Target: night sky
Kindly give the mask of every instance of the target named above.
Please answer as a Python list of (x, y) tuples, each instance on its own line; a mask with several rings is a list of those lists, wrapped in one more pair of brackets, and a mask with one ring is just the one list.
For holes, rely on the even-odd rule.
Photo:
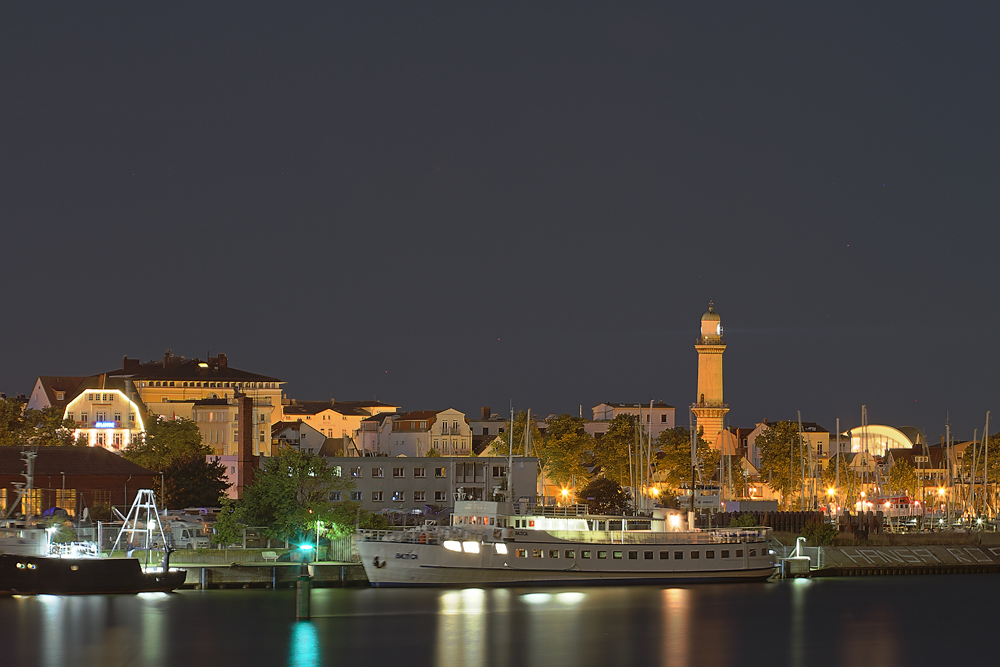
[(732, 424), (801, 417), (829, 428), (856, 426), (865, 403), (872, 423), (919, 426), (936, 442), (948, 414), (960, 437), (982, 428), (988, 408), (1000, 424), (997, 308), (1000, 186), (1000, 6), (996, 3), (639, 3), (238, 3), (134, 3), (111, 9), (80, 3), (6, 3), (0, 11), (0, 258), (5, 284), (0, 337), (0, 392), (28, 393), (37, 375), (86, 375), (117, 368), (123, 358), (228, 353), (232, 366), (285, 379), (288, 394), (301, 399), (380, 399), (410, 409), (460, 408), (475, 417), (482, 405), (575, 413), (604, 401), (665, 401), (680, 408), (695, 400), (698, 321), (712, 298), (726, 332), (725, 383)]

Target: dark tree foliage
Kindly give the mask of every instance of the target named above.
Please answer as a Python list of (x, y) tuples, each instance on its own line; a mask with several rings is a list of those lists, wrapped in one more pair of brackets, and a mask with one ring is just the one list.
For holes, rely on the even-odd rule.
[(592, 481), (579, 491), (578, 496), (579, 500), (586, 502), (591, 514), (620, 515), (628, 514), (632, 509), (632, 503), (629, 495), (618, 482), (603, 477), (599, 477)]
[(186, 419), (170, 420), (151, 416), (144, 439), (132, 445), (122, 453), (122, 457), (150, 470), (163, 473), (163, 490), (156, 484), (157, 501), (165, 507), (176, 509), (192, 506), (216, 506), (229, 483), (225, 481), (225, 467), (219, 462), (209, 463), (206, 458), (214, 453), (212, 448), (202, 442), (201, 433), (195, 422)]
[(167, 507), (175, 508), (217, 506), (229, 485), (226, 476), (225, 466), (219, 461), (210, 462), (203, 456), (195, 455), (174, 459), (163, 469)]

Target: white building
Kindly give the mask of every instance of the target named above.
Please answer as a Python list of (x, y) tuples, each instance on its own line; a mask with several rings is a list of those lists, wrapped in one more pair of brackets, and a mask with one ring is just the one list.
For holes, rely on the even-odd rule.
[(359, 456), (380, 455), (418, 457), (426, 456), (432, 450), (442, 456), (469, 456), (472, 452), (472, 430), (463, 412), (450, 408), (445, 410), (417, 411), (400, 414), (381, 414), (362, 420), (356, 444), (357, 448), (352, 454)]
[(675, 408), (661, 401), (652, 405), (652, 410), (649, 403), (644, 404), (634, 403), (614, 403), (606, 402), (593, 407), (593, 421), (586, 424), (584, 429), (593, 436), (607, 433), (611, 421), (617, 416), (625, 414), (639, 417), (640, 421), (647, 433), (651, 433), (654, 439), (665, 430), (673, 429), (675, 425)]

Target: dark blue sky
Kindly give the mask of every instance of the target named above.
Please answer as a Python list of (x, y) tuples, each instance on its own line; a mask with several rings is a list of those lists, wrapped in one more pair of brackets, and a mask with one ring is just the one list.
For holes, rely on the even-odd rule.
[(88, 374), (115, 367), (123, 355), (157, 358), (167, 349), (189, 357), (225, 351), (235, 366), (285, 378), (290, 395), (305, 399), (378, 397), (410, 409), (528, 406), (543, 414), (586, 408), (604, 400), (688, 403), (695, 398), (697, 321), (711, 298), (727, 327), (726, 392), (734, 424), (786, 417), (855, 426), (866, 403), (872, 423), (920, 425), (935, 440), (949, 411), (958, 434), (969, 437), (998, 402), (997, 309), (998, 116), (999, 8), (995, 3), (768, 3), (692, 3), (688, 5), (321, 3), (267, 6), (243, 2), (146, 4), (105, 10), (79, 4), (9, 3), (0, 10), (0, 262), (7, 287), (0, 333), (0, 391), (22, 393), (39, 374)]

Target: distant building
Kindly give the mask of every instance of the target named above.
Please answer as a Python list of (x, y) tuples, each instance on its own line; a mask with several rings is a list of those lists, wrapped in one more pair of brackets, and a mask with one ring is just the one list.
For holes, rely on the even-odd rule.
[(856, 427), (844, 432), (843, 436), (849, 438), (851, 445), (851, 451), (855, 453), (868, 452), (877, 457), (883, 457), (889, 449), (911, 449), (917, 445), (926, 445), (926, 440), (919, 429), (908, 427), (897, 428), (885, 425), (870, 425), (863, 427)]
[[(124, 514), (133, 501), (139, 489), (148, 489), (160, 484), (160, 474), (137, 465), (105, 449), (97, 447), (41, 447), (36, 450), (37, 456), (34, 462), (33, 490), (27, 492), (23, 500), (23, 506), (15, 509), (15, 513), (38, 515), (51, 508), (58, 507), (75, 517), (81, 516), (84, 509), (97, 506), (118, 507)], [(14, 482), (24, 482), (25, 463), (21, 454), (29, 448), (13, 447), (0, 447), (0, 511), (6, 512), (17, 498)]]
[(309, 424), (301, 420), (294, 421), (283, 421), (273, 424), (271, 429), (272, 445), (272, 452), (275, 446), (282, 445), (292, 446), (305, 453), (320, 454), (323, 447), (328, 437)]
[(64, 418), (77, 423), (74, 435), (79, 442), (81, 438), (90, 446), (103, 448), (116, 452), (126, 449), (139, 439), (145, 431), (145, 426), (150, 416), (130, 380), (119, 378), (108, 378), (102, 375), (84, 378), (64, 406)]
[(356, 447), (351, 455), (364, 456), (380, 455), (395, 456), (422, 457), (432, 450), (443, 456), (468, 456), (472, 454), (472, 430), (464, 414), (456, 409), (451, 408), (444, 410), (415, 411), (401, 414), (380, 414), (362, 420)]
[[(354, 485), (354, 490), (331, 493), (330, 501), (351, 500), (361, 503), (368, 511), (422, 511), (428, 507), (453, 508), (456, 499), (477, 500), (488, 500), (501, 492), (509, 472), (507, 458), (461, 457), (379, 457), (327, 457), (327, 464), (342, 476), (349, 477)], [(512, 477), (514, 496), (534, 498), (536, 482), (537, 459), (533, 457), (514, 457)]]
[(383, 414), (393, 414), (397, 412), (398, 406), (377, 401), (303, 401), (291, 399), (283, 403), (283, 420), (292, 421), (299, 419), (306, 422), (329, 438), (341, 438), (352, 441), (357, 435), (362, 421), (374, 415)]
[(646, 433), (650, 433), (654, 439), (664, 430), (674, 429), (675, 423), (675, 407), (660, 401), (652, 404), (652, 410), (649, 403), (618, 403), (608, 402), (602, 403), (592, 408), (593, 420), (585, 425), (585, 430), (593, 436), (602, 435), (607, 432), (612, 420), (621, 415), (630, 415), (638, 417)]

